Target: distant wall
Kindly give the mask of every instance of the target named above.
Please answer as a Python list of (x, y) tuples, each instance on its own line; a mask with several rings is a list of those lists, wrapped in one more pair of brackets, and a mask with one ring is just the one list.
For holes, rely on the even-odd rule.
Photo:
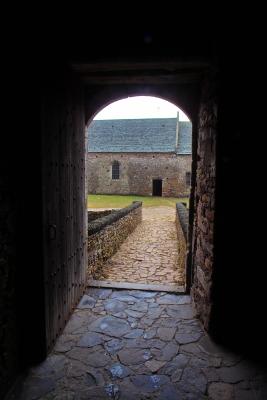
[[(181, 197), (188, 196), (190, 191), (190, 185), (186, 181), (186, 173), (191, 171), (191, 155), (177, 155), (174, 153), (87, 153), (87, 162), (88, 192), (92, 194), (120, 194), (124, 195), (131, 194), (152, 196), (152, 183), (153, 179), (162, 179), (162, 195), (168, 197)], [(120, 162), (120, 179), (116, 180), (112, 179), (112, 162), (116, 160)]]
[(107, 215), (95, 220), (88, 224), (88, 266), (87, 270), (89, 278), (96, 278), (99, 273), (104, 262), (114, 254), (119, 248), (123, 242), (131, 232), (133, 232), (136, 227), (142, 220), (142, 202), (133, 202), (131, 206), (118, 210), (114, 210)]

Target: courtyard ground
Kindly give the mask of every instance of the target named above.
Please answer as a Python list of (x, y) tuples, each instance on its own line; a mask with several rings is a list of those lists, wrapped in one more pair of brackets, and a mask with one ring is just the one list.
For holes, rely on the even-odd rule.
[(184, 285), (185, 271), (178, 268), (178, 256), (177, 235), (175, 223), (175, 208), (171, 207), (162, 206), (160, 207), (151, 207), (143, 208), (142, 213), (142, 221), (137, 227), (133, 233), (129, 235), (116, 253), (102, 265), (102, 274), (99, 274), (98, 279), (119, 282), (127, 282), (159, 285), (157, 284), (176, 284), (180, 286)]

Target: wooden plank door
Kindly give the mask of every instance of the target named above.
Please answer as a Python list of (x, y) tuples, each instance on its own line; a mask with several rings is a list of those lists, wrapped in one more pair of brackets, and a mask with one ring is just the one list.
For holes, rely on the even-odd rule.
[(43, 101), (42, 118), (43, 125), (42, 138), (42, 166), (43, 172), (42, 176), (43, 208), (43, 242), (44, 264), (46, 345), (48, 353), (63, 329), (77, 303), (84, 292), (85, 286), (85, 271), (87, 256), (86, 252), (87, 246), (85, 180), (85, 129), (82, 94), (78, 87), (67, 88), (63, 85), (55, 90), (47, 90)]

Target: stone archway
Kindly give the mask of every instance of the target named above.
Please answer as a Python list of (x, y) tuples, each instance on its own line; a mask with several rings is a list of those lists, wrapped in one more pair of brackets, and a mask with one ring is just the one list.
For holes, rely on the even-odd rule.
[[(147, 94), (166, 99), (183, 109), (191, 119), (193, 127), (192, 176), (192, 187), (190, 203), (189, 224), (189, 248), (187, 260), (187, 290), (190, 290), (192, 279), (194, 278), (194, 289), (192, 293), (197, 301), (195, 302), (200, 317), (208, 328), (210, 305), (209, 298), (211, 287), (210, 272), (206, 275), (207, 268), (212, 271), (212, 257), (209, 261), (207, 256), (200, 258), (201, 251), (205, 253), (205, 245), (209, 246), (212, 256), (213, 233), (213, 221), (211, 217), (207, 221), (207, 211), (211, 216), (214, 209), (215, 149), (216, 128), (210, 129), (210, 109), (205, 106), (206, 96), (214, 110), (214, 100), (210, 100), (206, 90), (201, 100), (200, 94), (201, 74), (195, 73), (189, 78), (184, 78), (183, 73), (175, 75), (168, 84), (162, 81), (162, 76), (155, 74), (153, 78), (143, 78), (143, 69), (136, 78), (134, 83), (129, 83), (129, 79), (122, 75), (116, 85), (110, 77), (104, 82), (98, 82), (97, 78), (82, 74), (83, 92), (77, 95), (77, 82), (66, 90), (63, 85), (56, 96), (47, 99), (50, 108), (54, 113), (55, 129), (50, 129), (56, 139), (54, 151), (55, 155), (62, 154), (61, 168), (66, 168), (66, 182), (71, 182), (78, 167), (71, 161), (75, 161), (70, 145), (70, 138), (74, 137), (74, 122), (79, 124), (79, 145), (80, 150), (75, 153), (80, 161), (80, 179), (78, 173), (76, 182), (80, 192), (80, 201), (77, 212), (82, 214), (82, 206), (84, 202), (85, 185), (79, 185), (78, 181), (84, 182), (85, 178), (84, 158), (81, 152), (84, 147), (84, 125), (90, 121), (97, 112), (107, 104), (130, 95)], [(67, 307), (57, 291), (62, 286), (60, 282), (56, 283), (65, 267), (66, 261), (59, 245), (51, 253), (50, 262), (46, 265), (53, 266), (52, 270), (47, 269), (52, 285), (55, 289), (53, 296), (54, 300), (46, 305), (48, 310), (46, 314), (51, 321), (49, 330), (53, 326), (54, 336), (51, 343), (59, 333), (68, 317), (61, 316), (70, 315), (71, 309), (83, 291), (84, 278), (77, 282), (75, 268), (62, 290), (74, 290)], [(70, 237), (68, 231), (73, 221), (72, 216), (68, 212), (68, 207), (62, 207), (61, 210), (66, 210), (65, 217), (59, 219), (60, 230), (65, 238), (61, 242), (66, 244)], [(69, 185), (70, 191), (62, 195), (60, 191), (52, 191), (48, 199), (54, 198), (55, 202), (61, 201), (69, 204), (77, 204), (74, 193)], [(50, 228), (43, 234), (52, 244), (56, 235), (53, 221), (44, 221), (44, 229)], [(58, 187), (50, 181), (63, 176), (52, 173), (48, 168), (44, 168), (48, 173), (44, 180), (49, 188)], [(73, 235), (86, 231), (86, 221), (81, 217), (79, 225), (74, 226)], [(86, 258), (86, 250), (81, 250), (86, 244), (86, 239), (81, 239), (83, 243), (76, 248), (81, 251), (83, 263)], [(200, 240), (203, 230), (209, 231), (209, 238), (205, 243)], [(62, 130), (68, 127), (69, 131), (66, 143), (62, 142)], [(200, 131), (198, 131), (198, 112), (200, 108), (203, 116)], [(66, 255), (69, 263), (77, 254), (75, 248), (73, 251)], [(57, 98), (62, 98), (61, 110), (53, 104)], [(211, 189), (208, 203), (204, 192), (209, 185)], [(205, 178), (205, 190), (198, 178), (204, 174)], [(116, 73), (116, 65), (111, 65), (111, 73)], [(146, 71), (153, 69), (153, 65), (144, 66)], [(57, 311), (58, 307), (66, 310), (66, 314)], [(79, 273), (84, 276), (84, 266)], [(48, 140), (44, 134), (44, 144)], [(80, 68), (75, 68), (76, 75)], [(201, 264), (196, 266), (196, 259)], [(52, 296), (50, 290), (47, 298)], [(81, 104), (84, 104), (85, 115)], [(205, 168), (201, 168), (204, 162)], [(72, 103), (71, 98), (76, 100)], [(45, 251), (47, 257), (49, 252)]]
[(104, 106), (126, 96), (147, 94), (166, 99), (184, 110), (190, 118), (193, 126), (192, 175), (192, 188), (190, 201), (189, 228), (188, 236), (189, 242), (187, 273), (187, 287), (189, 291), (194, 280), (192, 293), (195, 300), (195, 305), (201, 319), (208, 330), (212, 306), (210, 298), (212, 285), (213, 258), (214, 222), (215, 193), (216, 129), (216, 108), (217, 104), (215, 86), (203, 85), (201, 94), (200, 88), (203, 83), (202, 75), (194, 76), (185, 83), (183, 75), (179, 77), (175, 76), (171, 85), (162, 83), (160, 77), (145, 81), (141, 73), (135, 84), (131, 84), (122, 76), (118, 79), (120, 84), (114, 85), (113, 81), (106, 81), (106, 85), (101, 84), (90, 88), (90, 70), (85, 78), (88, 85), (87, 89), (90, 94), (90, 101), (86, 102), (86, 115), (89, 120)]
[[(180, 214), (174, 204), (174, 198), (189, 196), (190, 186), (185, 184), (185, 171), (191, 170), (191, 121), (183, 122), (185, 117), (179, 117), (181, 110), (165, 100), (150, 96), (130, 96), (101, 109), (92, 123), (88, 124), (88, 150), (87, 154), (88, 192), (100, 195), (114, 195), (160, 196), (167, 197), (165, 202), (155, 201), (154, 207), (147, 209), (145, 197), (142, 209), (142, 222), (136, 224), (134, 234), (126, 223), (127, 218), (119, 224), (114, 222), (108, 229), (110, 235), (105, 241), (106, 224), (95, 233), (94, 225), (89, 224), (88, 259), (88, 277), (91, 285), (114, 287), (125, 287), (126, 284), (133, 289), (137, 286), (152, 290), (184, 292), (185, 286), (186, 233), (181, 229)], [(171, 118), (153, 117), (150, 113), (150, 118), (142, 119), (137, 113), (143, 113), (146, 104), (152, 109), (155, 104), (174, 113)], [(130, 117), (114, 114), (115, 119), (101, 121), (101, 111), (107, 114), (115, 107), (118, 111), (125, 109), (126, 105), (135, 109), (135, 118), (132, 113)], [(114, 181), (110, 166), (119, 159), (121, 161), (122, 177)], [(131, 235), (120, 232), (112, 234), (123, 224), (126, 233), (130, 229)], [(188, 218), (184, 212), (184, 220), (187, 232)], [(94, 207), (98, 207), (97, 197), (93, 197)], [(90, 211), (92, 219), (96, 210)], [(186, 139), (186, 145), (181, 145)], [(105, 203), (109, 197), (104, 197)], [(145, 239), (150, 237), (150, 243)], [(94, 215), (99, 218), (101, 214)], [(177, 244), (177, 234), (179, 239)]]

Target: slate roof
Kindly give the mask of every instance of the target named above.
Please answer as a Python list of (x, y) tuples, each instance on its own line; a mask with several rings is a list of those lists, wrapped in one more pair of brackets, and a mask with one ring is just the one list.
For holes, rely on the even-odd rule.
[(179, 121), (179, 128), (178, 141), (178, 145), (177, 152), (180, 154), (191, 154), (192, 150), (192, 125), (190, 121)]
[(129, 119), (107, 120), (93, 120), (89, 127), (88, 144), (88, 152), (176, 152), (180, 154), (191, 154), (191, 122), (179, 121), (178, 149), (176, 146), (176, 130), (177, 118), (158, 118), (156, 119)]

